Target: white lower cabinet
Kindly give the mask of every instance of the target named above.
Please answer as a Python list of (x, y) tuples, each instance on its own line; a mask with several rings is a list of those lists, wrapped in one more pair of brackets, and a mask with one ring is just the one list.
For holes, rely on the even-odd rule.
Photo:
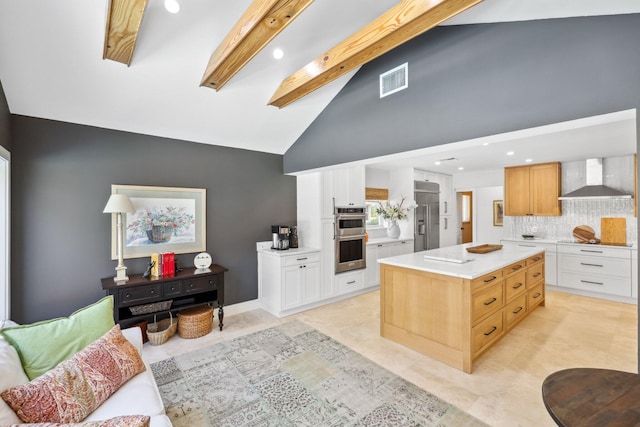
[(457, 236), (456, 231), (455, 217), (450, 215), (440, 217), (439, 244), (440, 247), (445, 247), (450, 246), (457, 245)]
[(259, 261), (259, 298), (264, 308), (271, 313), (279, 317), (299, 311), (301, 307), (321, 300), (320, 252), (291, 253), (291, 255), (275, 254), (266, 251), (258, 253)]
[(619, 248), (603, 246), (595, 246), (559, 245), (558, 252), (558, 282), (559, 286), (574, 288), (580, 290), (631, 298), (632, 294), (632, 277), (631, 250), (627, 248)]
[(335, 276), (335, 287), (337, 295), (341, 295), (353, 292), (360, 290), (364, 288), (365, 273), (364, 269), (355, 270), (355, 271), (340, 273)]
[(637, 299), (638, 297), (638, 251), (635, 249), (631, 251), (632, 282), (632, 298)]
[(386, 258), (399, 255), (407, 254), (413, 252), (413, 239), (399, 239), (401, 240), (368, 244), (367, 247), (367, 252), (365, 278), (366, 287), (378, 286), (380, 283), (380, 268), (377, 262), (378, 259)]

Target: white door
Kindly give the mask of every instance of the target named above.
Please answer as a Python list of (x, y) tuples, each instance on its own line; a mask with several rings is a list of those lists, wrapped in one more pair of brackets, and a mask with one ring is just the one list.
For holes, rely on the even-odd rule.
[(9, 229), (10, 222), (9, 211), (10, 192), (9, 194), (10, 183), (9, 162), (10, 156), (9, 152), (0, 146), (0, 321), (6, 319), (10, 319), (10, 290), (9, 286), (10, 282), (9, 269), (10, 261), (9, 250), (10, 246), (9, 242), (10, 238)]

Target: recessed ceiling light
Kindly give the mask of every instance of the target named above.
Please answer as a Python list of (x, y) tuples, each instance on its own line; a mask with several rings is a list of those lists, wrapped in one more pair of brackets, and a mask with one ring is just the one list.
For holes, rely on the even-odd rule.
[(507, 152), (506, 154), (510, 156), (516, 154), (512, 151)]
[(166, 10), (170, 13), (175, 14), (179, 12), (181, 7), (179, 2), (177, 1), (179, 0), (165, 0), (164, 2), (164, 6)]
[(527, 159), (524, 161), (528, 163), (532, 162), (532, 159)]
[(437, 161), (433, 164), (438, 165), (442, 164), (441, 163), (440, 161)]
[(485, 146), (488, 146), (489, 144), (490, 143), (486, 142), (481, 145)]
[(460, 166), (459, 168), (458, 166), (458, 170), (464, 170), (464, 167)]
[(284, 54), (284, 52), (283, 50), (279, 48), (275, 48), (273, 51), (273, 56), (275, 59), (279, 59), (283, 58)]

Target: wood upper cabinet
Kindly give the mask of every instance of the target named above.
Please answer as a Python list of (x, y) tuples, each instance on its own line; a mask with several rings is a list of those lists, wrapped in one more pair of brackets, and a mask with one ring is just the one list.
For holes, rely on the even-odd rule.
[(557, 199), (561, 194), (561, 164), (556, 162), (505, 168), (505, 215), (512, 216), (524, 216), (528, 215), (541, 216), (561, 216), (561, 202)]

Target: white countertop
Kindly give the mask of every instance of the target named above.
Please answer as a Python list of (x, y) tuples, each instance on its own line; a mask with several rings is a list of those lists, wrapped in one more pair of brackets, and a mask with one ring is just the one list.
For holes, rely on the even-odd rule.
[(384, 237), (382, 238), (376, 238), (372, 239), (370, 238), (367, 243), (367, 245), (373, 245), (389, 243), (407, 241), (412, 241), (415, 239), (412, 237), (401, 237), (396, 239), (388, 237)]
[(290, 248), (285, 250), (277, 250), (269, 248), (258, 248), (258, 252), (274, 256), (284, 257), (289, 256), (296, 256), (309, 253), (320, 252), (320, 249), (307, 247), (294, 248)]
[[(561, 245), (578, 245), (582, 246), (589, 245), (591, 244), (581, 243), (577, 241), (573, 241), (561, 239), (552, 239), (536, 238), (532, 239), (516, 238), (504, 238), (500, 240), (535, 244), (536, 243), (558, 244)], [(603, 246), (620, 248), (637, 249), (637, 245), (633, 242), (628, 242), (626, 246), (615, 245), (597, 244), (597, 246)]]
[[(391, 257), (378, 260), (378, 263), (390, 265), (457, 277), (468, 279), (479, 277), (523, 259), (541, 252), (541, 249), (521, 247), (504, 247), (498, 250), (484, 254), (468, 253), (466, 247), (482, 245), (474, 242), (461, 245), (452, 246), (436, 249)], [(425, 255), (450, 259), (456, 261), (442, 261), (425, 259)]]

